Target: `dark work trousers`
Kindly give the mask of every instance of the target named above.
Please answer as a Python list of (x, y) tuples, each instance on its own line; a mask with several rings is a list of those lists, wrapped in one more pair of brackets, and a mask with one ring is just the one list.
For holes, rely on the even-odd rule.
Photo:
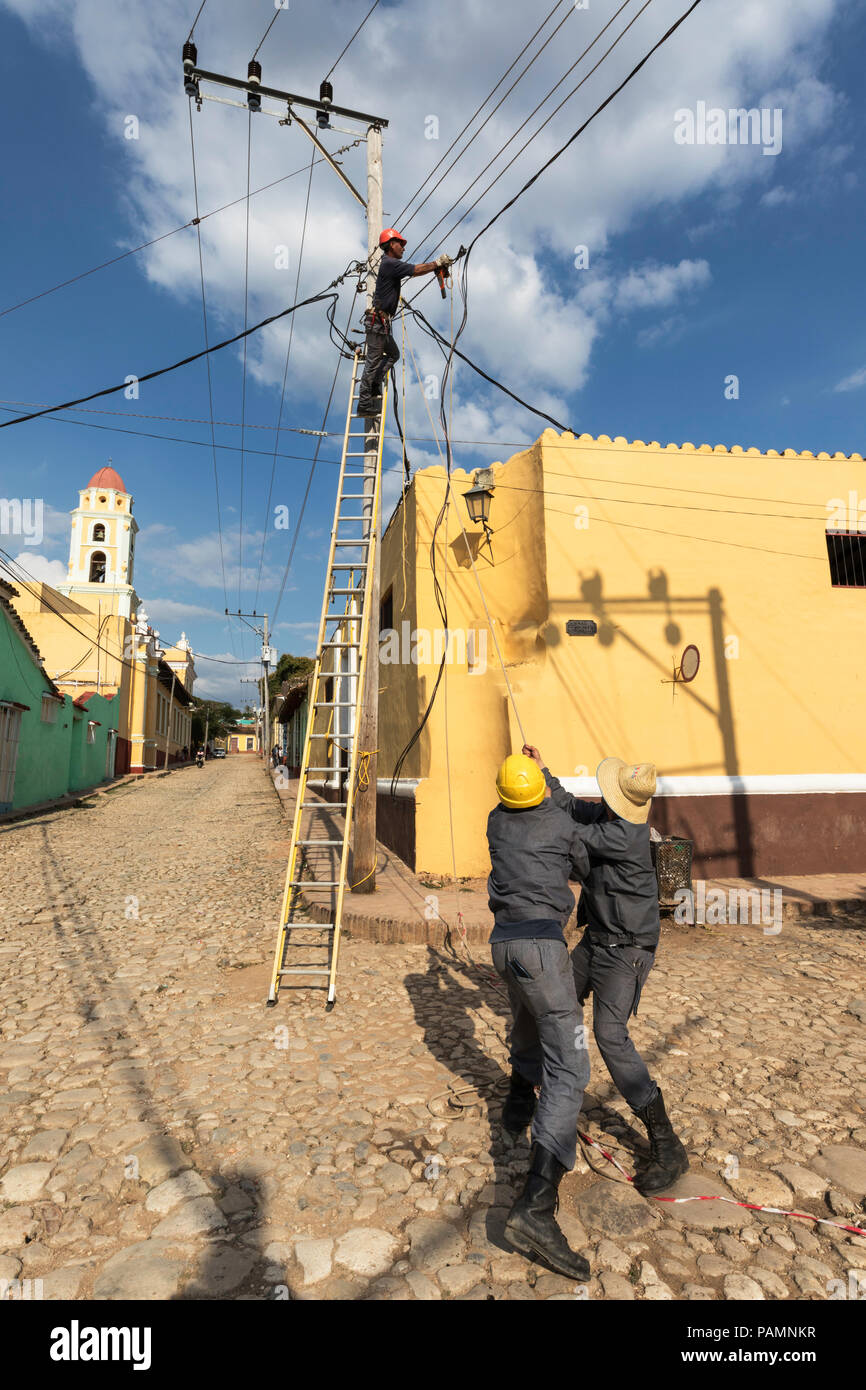
[(654, 962), (654, 952), (627, 945), (611, 947), (593, 943), (585, 933), (571, 955), (576, 996), (582, 1006), (591, 991), (593, 998), (593, 1032), (603, 1059), (618, 1090), (634, 1111), (641, 1109), (654, 1099), (657, 1087), (628, 1033), (628, 1020), (637, 1010), (642, 988)]
[(368, 323), (366, 334), (366, 360), (360, 386), (359, 402), (371, 401), (382, 389), (389, 370), (400, 359), (400, 353), (389, 327), (385, 327), (380, 323)]
[(491, 946), (494, 967), (506, 984), (513, 1015), (510, 1043), (512, 1068), (532, 1084), (541, 1084), (541, 1092), (531, 1131), (531, 1139), (549, 1151), (570, 1171), (575, 1164), (578, 1115), (590, 1074), (589, 1061), (581, 1009), (575, 992), (573, 975), (564, 942), (543, 938), (527, 938), (495, 942)]

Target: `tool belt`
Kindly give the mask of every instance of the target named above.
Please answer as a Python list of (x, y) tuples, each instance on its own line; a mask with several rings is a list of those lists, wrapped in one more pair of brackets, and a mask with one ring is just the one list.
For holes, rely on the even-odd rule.
[(392, 316), (379, 308), (374, 308), (365, 311), (364, 318), (364, 323), (367, 328), (377, 328), (381, 327), (385, 332), (390, 332), (392, 320)]

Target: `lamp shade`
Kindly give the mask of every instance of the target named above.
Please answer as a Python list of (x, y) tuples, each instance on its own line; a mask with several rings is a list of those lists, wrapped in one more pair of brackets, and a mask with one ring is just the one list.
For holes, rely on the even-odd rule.
[(492, 491), (486, 487), (475, 485), (463, 495), (465, 500), (471, 521), (476, 524), (488, 525)]

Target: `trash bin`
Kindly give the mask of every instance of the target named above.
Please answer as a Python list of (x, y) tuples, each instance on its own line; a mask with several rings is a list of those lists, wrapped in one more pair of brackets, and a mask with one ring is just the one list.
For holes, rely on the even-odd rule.
[(657, 878), (660, 907), (675, 907), (683, 898), (676, 896), (685, 890), (692, 891), (691, 871), (694, 843), (689, 838), (670, 835), (651, 841), (651, 852)]

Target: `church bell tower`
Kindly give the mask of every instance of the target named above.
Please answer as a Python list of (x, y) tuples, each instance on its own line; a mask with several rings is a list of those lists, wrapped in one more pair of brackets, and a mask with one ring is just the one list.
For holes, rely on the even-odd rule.
[(98, 603), (102, 612), (111, 611), (128, 619), (139, 605), (133, 585), (135, 537), (138, 527), (132, 515), (132, 498), (119, 474), (110, 465), (99, 469), (80, 493), (79, 505), (72, 513), (72, 522), (68, 578), (55, 586), (59, 592), (70, 595), (89, 608)]

